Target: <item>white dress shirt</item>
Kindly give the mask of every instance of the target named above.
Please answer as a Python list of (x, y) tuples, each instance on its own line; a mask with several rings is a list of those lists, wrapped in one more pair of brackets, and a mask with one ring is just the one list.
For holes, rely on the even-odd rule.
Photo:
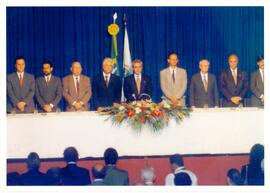
[(190, 185), (198, 185), (197, 179), (196, 175), (192, 172), (188, 170), (187, 170), (183, 167), (178, 167), (175, 171), (174, 173), (171, 173), (166, 176), (165, 181), (165, 185), (171, 186), (175, 186), (174, 180), (175, 176), (175, 174), (177, 174), (183, 172), (187, 174), (188, 174), (191, 179), (192, 184)]
[(21, 75), (22, 80), (24, 76), (24, 72), (17, 72), (18, 77), (19, 79)]
[(176, 75), (176, 73), (177, 67), (173, 68), (171, 66), (169, 67), (171, 75), (173, 74), (173, 70), (174, 71), (174, 75)]
[(202, 80), (204, 81), (205, 79), (208, 83), (208, 73), (204, 73), (200, 72)]

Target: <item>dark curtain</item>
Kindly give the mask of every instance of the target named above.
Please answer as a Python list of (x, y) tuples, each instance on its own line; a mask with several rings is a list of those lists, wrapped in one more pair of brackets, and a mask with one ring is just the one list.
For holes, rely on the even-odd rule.
[[(42, 75), (41, 64), (43, 60), (50, 60), (54, 66), (54, 74), (61, 77), (70, 73), (70, 65), (73, 60), (79, 60), (83, 66), (83, 73), (91, 77), (101, 71), (101, 64), (104, 57), (110, 56), (111, 40), (106, 29), (111, 22), (114, 11), (118, 13), (117, 24), (121, 27), (118, 37), (119, 62), (122, 67), (123, 51), (123, 17), (126, 13), (132, 59), (139, 58), (144, 62), (144, 72), (152, 77), (153, 85), (153, 98), (156, 102), (160, 101), (161, 93), (159, 81), (159, 71), (167, 66), (166, 58), (169, 52), (178, 52), (180, 61), (179, 65), (187, 70), (189, 81), (193, 73), (198, 72), (198, 63), (200, 59), (206, 58), (211, 62), (210, 71), (216, 75), (218, 80), (222, 70), (228, 66), (227, 58), (230, 53), (236, 53), (239, 57), (239, 67), (249, 73), (257, 69), (256, 60), (257, 56), (263, 54), (264, 50), (264, 7), (258, 7), (7, 7), (7, 73), (14, 71), (14, 59), (18, 56), (25, 56), (27, 64), (26, 70), (37, 77)], [(187, 89), (187, 97), (189, 92)]]

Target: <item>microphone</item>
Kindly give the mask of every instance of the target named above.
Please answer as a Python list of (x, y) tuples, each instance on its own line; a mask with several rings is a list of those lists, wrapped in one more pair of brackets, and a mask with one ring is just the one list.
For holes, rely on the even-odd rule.
[(149, 94), (145, 93), (141, 93), (138, 98), (140, 100), (151, 100), (151, 96)]

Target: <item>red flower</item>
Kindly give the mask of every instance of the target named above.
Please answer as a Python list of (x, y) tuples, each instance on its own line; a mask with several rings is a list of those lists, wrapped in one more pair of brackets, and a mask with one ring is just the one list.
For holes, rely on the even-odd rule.
[(127, 117), (132, 117), (134, 114), (134, 112), (130, 110), (129, 109), (126, 113)]
[(152, 112), (153, 115), (157, 117), (160, 117), (161, 113), (162, 112), (156, 110)]
[(143, 123), (145, 123), (146, 120), (144, 116), (140, 116), (140, 121)]

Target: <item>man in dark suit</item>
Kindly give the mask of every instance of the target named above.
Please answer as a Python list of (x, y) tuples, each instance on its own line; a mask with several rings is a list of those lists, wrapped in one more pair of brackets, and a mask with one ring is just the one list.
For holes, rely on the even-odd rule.
[(104, 158), (106, 166), (106, 175), (104, 181), (105, 184), (108, 185), (127, 185), (129, 184), (129, 180), (127, 171), (121, 170), (116, 167), (116, 165), (118, 158), (118, 154), (116, 150), (112, 148), (108, 148), (104, 153)]
[(61, 177), (63, 185), (74, 185), (72, 186), (79, 185), (90, 185), (91, 183), (89, 172), (87, 169), (79, 167), (76, 163), (78, 160), (78, 154), (77, 150), (73, 147), (69, 147), (65, 149), (64, 154), (64, 160), (65, 160), (67, 164), (66, 167), (62, 168), (61, 175)]
[(120, 103), (121, 101), (121, 91), (122, 85), (120, 77), (114, 74), (112, 74), (113, 66), (113, 60), (110, 58), (105, 58), (102, 65), (103, 69), (103, 70), (102, 74), (98, 75), (93, 78), (93, 88), (94, 108), (96, 109), (99, 107), (105, 107), (112, 106), (113, 103)]
[(56, 77), (57, 76), (52, 75), (53, 67), (51, 63), (49, 62), (44, 62), (42, 66), (43, 66), (43, 70), (44, 76), (40, 77), (36, 79), (36, 91), (35, 95), (38, 103), (39, 104), (39, 108), (41, 112), (45, 112), (49, 113), (50, 112), (55, 112), (58, 107), (58, 103), (59, 103), (62, 97), (62, 87), (60, 78)]
[(152, 86), (151, 79), (149, 76), (145, 75), (142, 74), (143, 64), (141, 60), (137, 59), (136, 58), (133, 62), (132, 66), (133, 68), (133, 74), (132, 74), (128, 76), (124, 79), (124, 94), (127, 101), (128, 102), (136, 101), (138, 100), (151, 99), (152, 93)]
[(264, 59), (263, 57), (259, 57), (257, 61), (257, 66), (258, 64), (259, 69), (251, 74), (251, 83), (250, 85), (252, 94), (251, 99), (251, 106), (256, 107), (258, 107), (263, 106), (264, 102)]
[(35, 91), (35, 81), (34, 76), (25, 72), (25, 59), (22, 57), (17, 57), (15, 61), (15, 64), (16, 72), (13, 73), (8, 75), (7, 80), (7, 98), (8, 96), (7, 112), (9, 113), (13, 112), (18, 113), (33, 113), (35, 107), (34, 103), (33, 98)]
[(248, 84), (248, 78), (246, 72), (242, 71), (241, 70), (237, 68), (238, 64), (238, 56), (234, 54), (233, 54), (231, 55), (230, 55), (228, 60), (230, 68), (225, 70), (221, 73), (220, 85), (222, 94), (223, 95), (222, 106), (225, 107), (238, 107), (243, 105), (243, 101), (247, 93), (249, 85)]
[(28, 170), (27, 172), (22, 174), (21, 177), (21, 181), (22, 185), (29, 186), (40, 186), (49, 185), (47, 175), (39, 171), (40, 164), (40, 160), (38, 154), (34, 152), (31, 152), (28, 156), (26, 161)]
[(95, 164), (92, 168), (92, 174), (94, 178), (94, 180), (92, 184), (94, 186), (104, 186), (105, 184), (104, 185), (104, 180), (106, 173), (106, 167), (105, 169), (104, 165), (100, 164)]
[(209, 61), (205, 59), (204, 59), (199, 62), (199, 64), (200, 72), (192, 76), (190, 87), (190, 105), (191, 107), (204, 108), (211, 107), (209, 108), (218, 107), (219, 99), (219, 95), (217, 87), (216, 77), (212, 74), (208, 73), (209, 67)]

